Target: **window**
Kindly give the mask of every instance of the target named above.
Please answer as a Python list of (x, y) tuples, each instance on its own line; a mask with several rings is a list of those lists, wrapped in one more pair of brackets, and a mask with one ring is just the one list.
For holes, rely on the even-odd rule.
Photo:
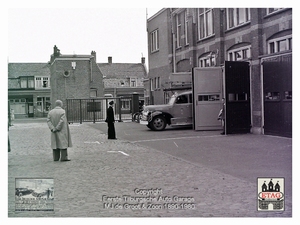
[(218, 94), (214, 94), (216, 95), (198, 95), (198, 101), (219, 101), (220, 99), (220, 95)]
[(121, 109), (130, 109), (130, 100), (125, 99), (121, 99)]
[(233, 101), (247, 101), (248, 99), (247, 93), (229, 93), (228, 96), (228, 101), (232, 102)]
[(268, 8), (267, 11), (267, 15), (277, 12), (283, 9), (284, 8)]
[(213, 17), (213, 9), (201, 8), (199, 9), (198, 10), (198, 38), (199, 40), (210, 36), (214, 34)]
[(153, 79), (150, 79), (150, 90), (153, 91), (154, 90)]
[(241, 61), (246, 60), (250, 58), (251, 58), (251, 46), (244, 46), (246, 47), (237, 48), (228, 51), (228, 60), (231, 61)]
[(49, 88), (50, 86), (49, 77), (35, 77), (35, 87), (38, 88)]
[(212, 67), (216, 65), (216, 60), (215, 55), (210, 54), (204, 57), (200, 57), (199, 60), (199, 67)]
[(287, 100), (291, 100), (292, 98), (292, 91), (286, 91), (284, 92), (285, 94), (285, 99)]
[(34, 77), (20, 77), (20, 88), (34, 88)]
[(50, 101), (50, 97), (37, 97), (37, 108), (36, 108), (38, 112), (42, 113), (43, 112), (45, 113), (49, 111), (50, 109), (51, 104)]
[(188, 103), (188, 95), (180, 95), (182, 96), (178, 96), (176, 99), (176, 102), (174, 103), (179, 104), (183, 104)]
[(155, 89), (159, 89), (160, 87), (160, 77), (155, 77), (154, 80)]
[(188, 15), (186, 10), (185, 12), (185, 24), (184, 28), (185, 40), (185, 45), (188, 45), (189, 44), (188, 37)]
[(158, 51), (159, 49), (158, 33), (158, 29), (150, 33), (150, 51), (153, 52)]
[(92, 88), (91, 90), (90, 88), (90, 97), (97, 97), (97, 90)]
[(274, 39), (268, 41), (268, 53), (270, 54), (284, 51), (291, 50), (292, 50), (292, 35), (287, 35), (289, 36), (286, 36)]
[(265, 95), (265, 99), (268, 100), (280, 100), (280, 93), (278, 92), (267, 92)]
[(227, 29), (233, 28), (246, 23), (250, 21), (250, 9), (248, 8), (231, 8), (227, 9)]
[(181, 47), (181, 42), (180, 44), (181, 36), (181, 27), (180, 14), (177, 14), (175, 18), (176, 20), (176, 47), (179, 48)]
[(137, 86), (136, 83), (136, 78), (130, 78), (130, 87), (136, 87)]

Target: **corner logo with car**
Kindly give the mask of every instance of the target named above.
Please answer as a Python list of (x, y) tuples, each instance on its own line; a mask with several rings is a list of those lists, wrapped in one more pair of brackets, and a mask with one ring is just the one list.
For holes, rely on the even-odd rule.
[(284, 211), (284, 178), (258, 178), (257, 184), (258, 190), (258, 211)]

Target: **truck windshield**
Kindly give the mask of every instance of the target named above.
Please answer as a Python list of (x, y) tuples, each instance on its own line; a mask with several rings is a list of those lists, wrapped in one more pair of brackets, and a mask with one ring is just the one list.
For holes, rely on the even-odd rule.
[(176, 99), (176, 95), (172, 95), (172, 97), (170, 98), (168, 103), (169, 105), (173, 105), (174, 104)]

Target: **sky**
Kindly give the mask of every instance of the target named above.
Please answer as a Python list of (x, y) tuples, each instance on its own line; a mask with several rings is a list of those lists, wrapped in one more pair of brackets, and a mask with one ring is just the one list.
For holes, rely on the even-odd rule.
[[(111, 56), (114, 63), (137, 63), (141, 62), (141, 57), (145, 57), (148, 63), (148, 52), (147, 41), (146, 20), (161, 9), (165, 7), (174, 7), (174, 3), (179, 7), (199, 7), (200, 2), (187, 0), (183, 1), (161, 1), (153, 0), (147, 4), (136, 1), (97, 1), (86, 0), (79, 3), (75, 1), (54, 0), (47, 2), (30, 0), (24, 1), (9, 0), (7, 11), (7, 21), (8, 35), (7, 48), (8, 52), (7, 57), (7, 62), (49, 62), (55, 44), (62, 54), (90, 54), (92, 50), (97, 52), (97, 63), (107, 62), (107, 58)], [(240, 1), (233, 0), (225, 3), (226, 7), (235, 6), (233, 7), (243, 6)], [(224, 1), (216, 1), (214, 3), (206, 2), (201, 2), (201, 7), (208, 7), (204, 4), (216, 4), (217, 7), (223, 7)], [(247, 7), (251, 7), (251, 4), (259, 2), (258, 0), (252, 0), (251, 3), (247, 3)], [(275, 4), (282, 1), (273, 0), (269, 2)], [(268, 5), (267, 0), (263, 2)], [(178, 5), (179, 2), (184, 5)]]
[(109, 55), (115, 63), (140, 63), (142, 57), (148, 58), (146, 20), (152, 15), (160, 10), (160, 8), (87, 8), (83, 9), (75, 8), (8, 8), (8, 62), (49, 62), (55, 44), (62, 54), (90, 54), (92, 50), (97, 52), (97, 62), (106, 62)]

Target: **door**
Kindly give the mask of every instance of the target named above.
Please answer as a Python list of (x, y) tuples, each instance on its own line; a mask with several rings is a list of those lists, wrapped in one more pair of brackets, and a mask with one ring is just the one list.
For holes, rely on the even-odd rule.
[(173, 115), (173, 118), (171, 118), (171, 124), (174, 125), (191, 125), (192, 123), (192, 94), (182, 94), (177, 96), (173, 106), (171, 114)]
[(250, 68), (248, 62), (226, 61), (225, 64), (225, 74), (224, 78), (225, 88), (225, 112), (226, 117), (225, 122), (225, 131), (227, 134), (238, 133), (250, 133), (251, 125), (251, 117), (250, 94)]
[(264, 111), (264, 134), (284, 136), (288, 137), (292, 137), (292, 55), (287, 55), (283, 56), (278, 56), (264, 61), (262, 65), (263, 65), (263, 77)]
[(221, 122), (217, 118), (223, 103), (221, 101), (222, 97), (222, 69), (219, 67), (211, 67), (209, 68), (194, 68), (192, 76), (193, 82), (193, 87), (194, 109), (193, 113), (194, 121), (194, 130), (218, 130), (223, 128)]

